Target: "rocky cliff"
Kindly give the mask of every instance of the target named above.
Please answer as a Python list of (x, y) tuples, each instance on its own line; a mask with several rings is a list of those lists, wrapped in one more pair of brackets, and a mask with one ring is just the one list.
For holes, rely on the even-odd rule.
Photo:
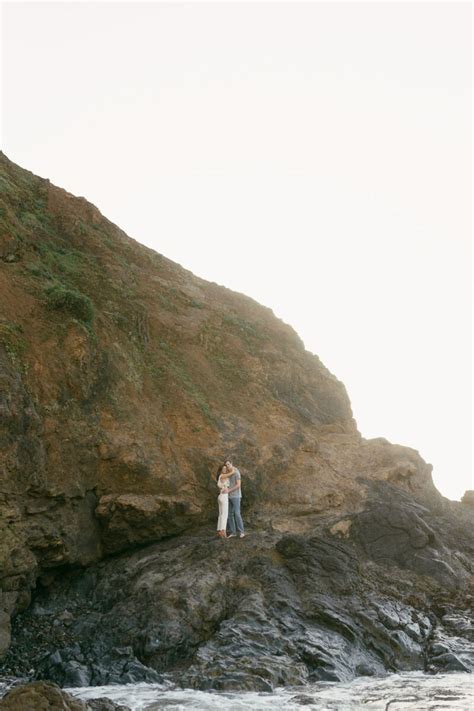
[[(474, 543), (469, 523), (470, 505), (445, 501), (432, 485), (431, 468), (415, 450), (381, 440), (366, 440), (358, 432), (344, 385), (304, 345), (292, 329), (252, 299), (200, 278), (133, 240), (86, 201), (21, 168), (0, 153), (0, 649), (4, 671), (13, 674), (35, 673), (63, 684), (153, 679), (178, 669), (187, 685), (267, 689), (276, 684), (432, 665), (471, 668), (466, 632), (457, 628), (470, 602)], [(243, 474), (243, 512), (252, 533), (243, 541), (213, 541), (216, 513), (216, 489), (212, 477), (218, 463), (231, 454)]]

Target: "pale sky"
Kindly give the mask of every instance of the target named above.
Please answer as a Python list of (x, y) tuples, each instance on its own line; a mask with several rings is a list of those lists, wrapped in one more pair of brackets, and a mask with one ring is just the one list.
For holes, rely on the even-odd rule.
[(295, 328), (306, 344), (346, 386), (361, 434), (414, 447), (434, 468), (434, 481), (444, 495), (456, 499), (472, 487), (471, 150), (471, 3), (274, 3), (4, 2), (2, 6), (2, 149), (11, 160), (92, 203), (131, 236), (203, 277), (250, 295)]

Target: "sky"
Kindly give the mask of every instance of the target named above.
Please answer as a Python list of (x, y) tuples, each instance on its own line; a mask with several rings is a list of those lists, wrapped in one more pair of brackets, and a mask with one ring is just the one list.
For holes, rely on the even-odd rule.
[(11, 160), (73, 193), (84, 196), (131, 236), (203, 277), (255, 298), (296, 329), (304, 342), (346, 386), (358, 426), (364, 438), (380, 437), (417, 449), (433, 467), (433, 480), (444, 495), (456, 500), (472, 486), (472, 107), (472, 13), (471, 3), (318, 3), (2, 2), (2, 149)]

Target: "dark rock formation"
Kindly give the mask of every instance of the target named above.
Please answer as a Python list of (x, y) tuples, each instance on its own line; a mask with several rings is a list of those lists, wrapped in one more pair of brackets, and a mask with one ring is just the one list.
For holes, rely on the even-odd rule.
[[(467, 613), (473, 601), (468, 572), (457, 558), (459, 551), (440, 543), (445, 521), (392, 485), (383, 482), (373, 489), (367, 509), (348, 520), (322, 516), (309, 535), (287, 534), (259, 528), (244, 539), (218, 540), (206, 529), (199, 529), (77, 570), (62, 573), (36, 591), (34, 603), (14, 620), (12, 648), (5, 657), (5, 668), (10, 673), (25, 674), (32, 665), (38, 678), (47, 678), (67, 686), (163, 680), (162, 674), (186, 686), (224, 690), (241, 689), (271, 690), (274, 686), (320, 680), (348, 680), (355, 676), (403, 670), (474, 670), (473, 629)], [(459, 516), (457, 523), (460, 531), (468, 524)], [(448, 567), (453, 578), (446, 584)]]
[[(314, 679), (342, 679), (400, 669), (471, 669), (472, 659), (465, 613), (471, 603), (473, 540), (468, 495), (460, 505), (445, 501), (432, 485), (431, 468), (415, 450), (379, 439), (365, 440), (358, 432), (344, 385), (305, 347), (293, 330), (252, 299), (204, 281), (128, 237), (87, 202), (18, 167), (0, 153), (0, 661), (4, 673), (34, 676), (68, 686), (162, 679), (163, 673), (199, 688), (267, 690), (278, 684), (295, 684)], [(216, 489), (212, 476), (218, 463), (230, 453), (243, 471), (244, 515), (251, 532), (245, 540), (215, 541)]]

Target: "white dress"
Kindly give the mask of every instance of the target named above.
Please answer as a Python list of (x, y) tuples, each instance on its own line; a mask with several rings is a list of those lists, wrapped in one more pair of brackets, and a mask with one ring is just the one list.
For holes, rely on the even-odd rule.
[(220, 474), (217, 484), (220, 490), (218, 497), (219, 517), (218, 515), (217, 531), (226, 530), (228, 514), (228, 495), (227, 491), (229, 487), (229, 477), (223, 479)]

